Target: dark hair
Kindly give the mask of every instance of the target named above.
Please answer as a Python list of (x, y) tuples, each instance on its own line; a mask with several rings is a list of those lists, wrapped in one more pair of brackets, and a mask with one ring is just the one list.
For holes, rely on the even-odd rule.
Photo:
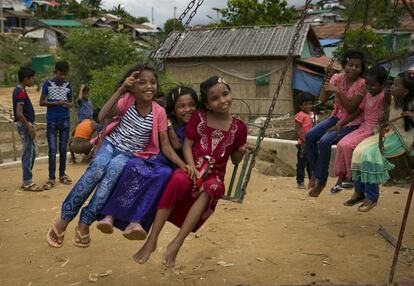
[(184, 95), (190, 95), (193, 99), (195, 102), (197, 106), (198, 102), (198, 97), (196, 91), (192, 88), (188, 86), (183, 85), (179, 85), (169, 91), (167, 95), (166, 100), (167, 104), (166, 111), (169, 116), (173, 116), (175, 105), (178, 99), (179, 98)]
[(208, 79), (204, 81), (200, 84), (200, 107), (204, 109), (206, 109), (207, 97), (208, 90), (212, 87), (219, 83), (223, 83), (228, 89), (230, 91), (231, 91), (230, 87), (224, 80), (224, 79), (218, 76), (213, 76)]
[(298, 96), (298, 97), (297, 101), (299, 106), (303, 105), (304, 102), (308, 102), (309, 101), (313, 102), (314, 98), (314, 97), (311, 93), (307, 92), (303, 92), (302, 90)]
[(90, 87), (85, 85), (83, 89), (83, 92), (87, 92), (88, 93), (90, 89), (88, 88)]
[(378, 65), (375, 65), (368, 69), (365, 75), (366, 76), (370, 76), (374, 77), (376, 81), (382, 85), (387, 81), (388, 77), (388, 73), (386, 69), (382, 66)]
[[(402, 81), (403, 86), (408, 90), (408, 94), (402, 99), (401, 106), (403, 111), (408, 111), (410, 106), (411, 101), (414, 99), (414, 71), (406, 71), (399, 74), (398, 77), (400, 77)], [(414, 127), (414, 124), (410, 118), (406, 116), (404, 116), (404, 127), (405, 131), (409, 131), (410, 129)]]
[(135, 72), (138, 71), (140, 72), (145, 70), (153, 73), (156, 79), (157, 85), (157, 89), (155, 94), (157, 94), (159, 91), (159, 82), (158, 75), (154, 67), (144, 64), (139, 63), (131, 67), (123, 76), (121, 80), (117, 83), (115, 87), (115, 92), (123, 83), (123, 82)]
[(97, 108), (93, 110), (93, 114), (92, 117), (94, 121), (97, 121), (100, 110), (100, 108)]
[(69, 69), (69, 65), (68, 62), (64, 61), (60, 61), (56, 62), (55, 66), (55, 70), (58, 71), (62, 72), (63, 73), (68, 73)]
[(18, 72), (18, 78), (19, 82), (23, 82), (26, 78), (30, 78), (34, 76), (35, 75), (35, 71), (30, 68), (26, 67), (21, 67)]
[(347, 49), (342, 57), (341, 64), (344, 69), (346, 65), (351, 59), (359, 59), (361, 62), (361, 73), (360, 75), (364, 74), (366, 67), (366, 59), (364, 53), (358, 50), (354, 49)]

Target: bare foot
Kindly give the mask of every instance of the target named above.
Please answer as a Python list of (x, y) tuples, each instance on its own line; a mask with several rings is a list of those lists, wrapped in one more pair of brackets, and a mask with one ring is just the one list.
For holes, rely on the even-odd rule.
[(124, 231), (123, 234), (124, 237), (130, 240), (145, 240), (147, 236), (147, 233), (143, 228), (138, 222), (131, 222)]
[(156, 249), (156, 243), (152, 243), (147, 240), (144, 244), (133, 256), (133, 258), (136, 263), (143, 264), (147, 261), (148, 261), (151, 255), (151, 253), (155, 251)]
[(163, 263), (166, 267), (170, 268), (174, 267), (176, 257), (181, 246), (182, 245), (174, 241), (172, 241), (168, 246), (164, 255), (164, 258)]
[(102, 220), (98, 221), (96, 225), (97, 227), (102, 233), (109, 234), (113, 233), (113, 226), (114, 220), (112, 216), (105, 216)]
[(316, 182), (315, 186), (309, 191), (308, 195), (311, 197), (319, 197), (320, 193), (321, 193), (325, 186), (326, 185), (322, 185), (317, 182)]
[(309, 189), (313, 188), (314, 187), (316, 182), (316, 178), (313, 176), (312, 176), (309, 181), (308, 188)]

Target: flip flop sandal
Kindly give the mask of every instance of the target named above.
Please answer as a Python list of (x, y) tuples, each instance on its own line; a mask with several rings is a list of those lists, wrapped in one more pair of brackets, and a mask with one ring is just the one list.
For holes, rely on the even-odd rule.
[(366, 201), (364, 202), (358, 207), (358, 211), (363, 212), (367, 212), (369, 211), (377, 205), (377, 202)]
[(350, 199), (344, 202), (344, 206), (355, 206), (353, 205), (357, 204), (362, 201), (365, 200), (365, 195), (362, 196), (356, 199)]
[[(53, 224), (52, 224), (50, 229), (48, 230), (46, 238), (49, 245), (55, 248), (59, 248), (62, 247), (64, 239), (65, 231), (61, 232), (63, 233), (58, 233), (58, 232), (55, 225)], [(58, 239), (56, 242), (52, 237), (54, 236), (58, 238)], [(58, 241), (61, 241), (60, 244)], [(52, 234), (53, 231), (53, 235)]]
[[(81, 234), (77, 227), (76, 227), (75, 231), (75, 235), (72, 241), (73, 244), (78, 247), (82, 248), (86, 248), (90, 246), (90, 241), (91, 241), (89, 233), (84, 235)], [(86, 241), (88, 242), (85, 242)]]
[(343, 183), (342, 181), (341, 187), (345, 189), (350, 189), (354, 188), (354, 183), (351, 181), (344, 181)]
[(43, 188), (39, 187), (37, 184), (33, 183), (30, 184), (26, 186), (24, 185), (21, 186), (21, 188), (23, 191), (36, 192), (42, 192), (43, 190)]
[(49, 190), (51, 189), (55, 186), (55, 182), (50, 180), (48, 180), (43, 186), (43, 190)]
[(343, 189), (344, 188), (340, 185), (335, 185), (335, 186), (331, 188), (330, 193), (332, 194), (336, 194), (342, 191)]
[(59, 178), (60, 183), (65, 184), (63, 185), (68, 185), (72, 184), (72, 180), (68, 177), (70, 176), (64, 175)]

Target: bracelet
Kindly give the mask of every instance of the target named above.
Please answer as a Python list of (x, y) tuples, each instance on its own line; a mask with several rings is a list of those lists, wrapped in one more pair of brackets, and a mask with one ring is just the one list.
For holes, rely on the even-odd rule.
[(173, 124), (171, 120), (169, 118), (167, 121), (167, 127), (168, 129), (172, 129), (173, 128)]

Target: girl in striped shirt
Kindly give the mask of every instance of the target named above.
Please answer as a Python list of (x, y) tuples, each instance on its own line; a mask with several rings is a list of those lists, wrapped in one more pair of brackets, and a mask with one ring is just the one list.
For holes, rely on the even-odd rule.
[(61, 216), (52, 225), (47, 234), (47, 240), (50, 245), (57, 248), (62, 246), (65, 232), (68, 225), (76, 216), (84, 203), (95, 189), (94, 193), (87, 206), (82, 209), (73, 241), (74, 245), (80, 247), (88, 247), (90, 243), (89, 226), (96, 220), (98, 215), (102, 210), (127, 161), (137, 156), (146, 158), (159, 153), (160, 147), (166, 157), (189, 174), (190, 176), (194, 176), (194, 168), (187, 165), (182, 161), (171, 146), (167, 132), (167, 117), (164, 109), (153, 100), (154, 96), (159, 91), (158, 77), (154, 69), (146, 65), (138, 64), (130, 69), (124, 77), (120, 86), (100, 111), (98, 120), (102, 121), (106, 118), (113, 118), (112, 122), (106, 127), (103, 135), (104, 140), (94, 159), (68, 195), (62, 205)]

